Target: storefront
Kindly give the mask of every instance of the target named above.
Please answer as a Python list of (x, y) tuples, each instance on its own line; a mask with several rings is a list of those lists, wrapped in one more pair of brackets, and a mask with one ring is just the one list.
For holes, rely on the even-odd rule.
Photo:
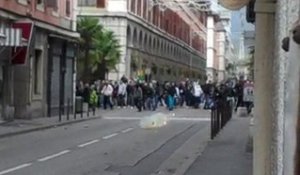
[(74, 87), (73, 89), (74, 84), (75, 64), (75, 58), (76, 46), (75, 42), (70, 40), (66, 40), (58, 36), (52, 35), (48, 38), (50, 47), (48, 51), (49, 55), (48, 56), (48, 85), (47, 89), (48, 112), (48, 116), (54, 116), (59, 114), (59, 110), (63, 115), (68, 109), (72, 112), (73, 101)]
[(14, 102), (13, 95), (14, 97), (13, 72), (12, 60), (14, 57), (11, 50), (24, 44), (22, 38), (22, 33), (21, 29), (18, 29), (11, 27), (11, 24), (0, 19), (0, 104), (1, 102), (0, 109), (0, 119), (3, 120), (12, 120), (14, 116)]

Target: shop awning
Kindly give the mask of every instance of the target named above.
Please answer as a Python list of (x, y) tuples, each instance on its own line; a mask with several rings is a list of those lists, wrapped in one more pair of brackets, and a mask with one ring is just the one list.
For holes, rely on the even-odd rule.
[(21, 29), (11, 28), (2, 28), (0, 31), (0, 46), (11, 47), (18, 47), (23, 46), (26, 42), (25, 43), (23, 42), (27, 40), (22, 39), (22, 31)]

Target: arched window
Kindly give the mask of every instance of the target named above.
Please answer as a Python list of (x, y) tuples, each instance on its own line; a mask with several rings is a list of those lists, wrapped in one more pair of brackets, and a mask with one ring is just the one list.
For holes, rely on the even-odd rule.
[(133, 46), (137, 46), (138, 45), (137, 40), (138, 40), (137, 31), (135, 27), (133, 34)]
[(137, 47), (143, 48), (143, 33), (144, 32), (140, 31), (139, 36), (139, 42), (138, 40), (139, 46)]
[(132, 45), (132, 39), (131, 30), (130, 26), (127, 26), (127, 45)]

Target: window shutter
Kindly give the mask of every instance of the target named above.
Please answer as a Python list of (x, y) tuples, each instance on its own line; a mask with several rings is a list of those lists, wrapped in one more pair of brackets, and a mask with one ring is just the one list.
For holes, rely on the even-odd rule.
[(45, 3), (47, 7), (57, 9), (58, 8), (57, 4), (57, 0), (45, 0)]
[(100, 8), (104, 8), (105, 6), (105, 1), (107, 0), (97, 0), (97, 7)]
[(71, 5), (70, 0), (67, 0), (66, 3), (66, 15), (69, 16), (70, 16), (71, 12)]

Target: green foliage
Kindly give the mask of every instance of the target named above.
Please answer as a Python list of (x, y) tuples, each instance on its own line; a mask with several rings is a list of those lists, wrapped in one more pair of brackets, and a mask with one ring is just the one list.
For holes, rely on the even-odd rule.
[(100, 25), (98, 19), (91, 17), (84, 17), (79, 20), (77, 27), (77, 31), (81, 34), (80, 45), (80, 50), (78, 62), (78, 78), (87, 82), (98, 79), (105, 79), (107, 71), (117, 68), (115, 67), (119, 62), (121, 54), (120, 46), (119, 42), (113, 32), (109, 30), (104, 29), (103, 25)]
[(251, 78), (254, 79), (254, 55), (255, 51), (254, 48), (252, 48), (249, 54), (250, 54), (250, 57), (247, 63), (246, 62), (246, 66), (247, 66), (250, 73)]

